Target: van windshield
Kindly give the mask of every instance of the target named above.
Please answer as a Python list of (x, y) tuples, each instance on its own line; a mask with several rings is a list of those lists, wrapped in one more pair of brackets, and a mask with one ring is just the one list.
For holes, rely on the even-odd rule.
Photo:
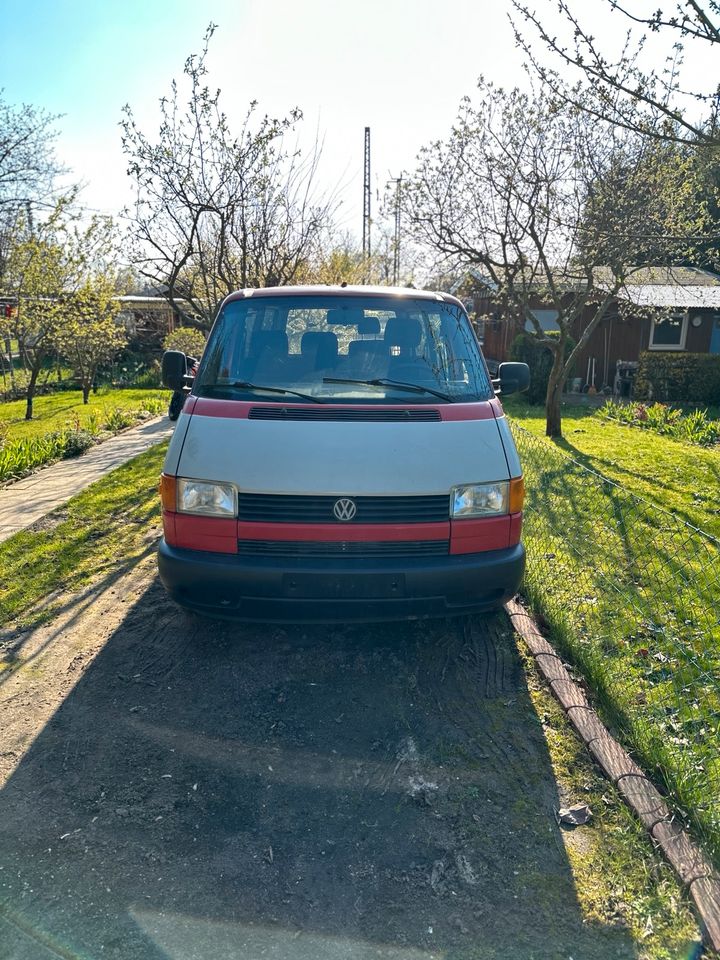
[(335, 296), (323, 294), (248, 298), (227, 303), (220, 313), (209, 338), (193, 389), (195, 395), (241, 399), (278, 399), (285, 402), (402, 403), (430, 403), (487, 400), (494, 395), (480, 350), (465, 313), (453, 304), (421, 298)]

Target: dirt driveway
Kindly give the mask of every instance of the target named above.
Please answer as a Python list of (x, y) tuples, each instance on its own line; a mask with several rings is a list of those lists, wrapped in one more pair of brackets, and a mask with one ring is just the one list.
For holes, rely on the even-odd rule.
[(626, 932), (583, 922), (564, 846), (552, 814), (559, 800), (541, 728), (532, 707), (512, 633), (504, 617), (393, 626), (282, 629), (193, 622), (165, 599), (151, 558), (84, 606), (74, 602), (51, 626), (4, 642), (18, 654), (18, 667), (1, 675), (0, 862), (0, 957), (16, 960), (92, 957), (187, 960), (370, 960), (605, 958), (637, 955)]

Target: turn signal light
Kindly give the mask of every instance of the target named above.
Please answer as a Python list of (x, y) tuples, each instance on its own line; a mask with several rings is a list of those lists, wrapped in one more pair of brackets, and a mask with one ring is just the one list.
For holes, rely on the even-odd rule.
[(525, 492), (524, 479), (521, 475), (521, 477), (510, 479), (509, 504), (509, 513), (513, 514), (521, 512), (523, 507)]
[(159, 489), (163, 511), (176, 512), (177, 506), (177, 498), (176, 489), (177, 485), (175, 476), (167, 475), (163, 473), (160, 478)]

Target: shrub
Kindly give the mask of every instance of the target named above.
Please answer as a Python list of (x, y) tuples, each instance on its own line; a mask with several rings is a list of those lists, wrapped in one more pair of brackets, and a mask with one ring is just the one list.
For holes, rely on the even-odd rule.
[[(547, 346), (540, 343), (531, 335), (527, 333), (520, 333), (512, 342), (510, 352), (511, 360), (527, 363), (530, 370), (530, 387), (525, 396), (530, 404), (545, 404), (547, 388), (554, 355)], [(565, 350), (566, 358), (576, 345), (572, 339), (568, 339)], [(547, 336), (555, 338), (559, 336), (558, 331), (548, 331)]]
[(683, 402), (707, 404), (720, 404), (720, 355), (683, 353), (655, 352), (645, 352), (640, 355), (638, 371), (634, 386), (634, 398), (667, 402)]
[(62, 454), (63, 458), (68, 458), (76, 456), (82, 453), (95, 443), (95, 436), (90, 429), (84, 429), (72, 428), (65, 433), (65, 446)]
[(160, 362), (154, 359), (151, 364), (145, 368), (139, 368), (132, 382), (132, 386), (136, 388), (151, 389), (157, 389), (161, 388)]
[(177, 350), (182, 352), (189, 356), (199, 358), (204, 350), (206, 337), (201, 331), (195, 328), (181, 326), (168, 334), (165, 338), (163, 345), (165, 350)]

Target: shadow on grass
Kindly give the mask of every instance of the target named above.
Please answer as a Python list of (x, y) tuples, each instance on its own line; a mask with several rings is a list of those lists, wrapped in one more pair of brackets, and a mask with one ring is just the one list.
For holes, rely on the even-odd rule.
[[(717, 770), (720, 750), (713, 732), (720, 721), (720, 625), (717, 619), (717, 598), (720, 593), (720, 553), (718, 542), (671, 514), (635, 497), (616, 483), (603, 479), (568, 442), (553, 444), (524, 432), (516, 433), (529, 491), (525, 531), (529, 559), (526, 581), (529, 594), (569, 656), (581, 668), (605, 708), (606, 715), (640, 754), (644, 767), (669, 789), (678, 805), (687, 810), (716, 853), (720, 850), (720, 779), (708, 771)], [(574, 453), (573, 461), (558, 450), (559, 446)]]
[[(685, 488), (681, 482), (674, 483), (662, 477), (656, 472), (646, 473), (639, 470), (631, 470), (621, 465), (615, 460), (610, 460), (597, 454), (590, 455), (583, 453), (565, 437), (549, 441), (566, 454), (576, 460), (591, 471), (602, 473), (604, 468), (608, 468), (613, 474), (633, 480), (639, 480), (650, 485), (660, 493), (664, 490), (674, 493), (678, 491), (685, 492)], [(673, 507), (672, 514), (693, 527), (697, 527), (696, 516), (692, 513), (680, 507)], [(711, 464), (709, 468), (720, 483), (720, 474), (715, 466)], [(621, 484), (621, 480), (617, 479), (616, 483)]]
[[(158, 539), (154, 540), (142, 549), (124, 559), (122, 563), (108, 561), (98, 566), (97, 573), (100, 578), (94, 578), (92, 584), (77, 593), (62, 592), (63, 601), (56, 600), (51, 594), (31, 609), (31, 623), (20, 628), (0, 628), (0, 660), (8, 667), (0, 673), (0, 687), (10, 679), (17, 666), (29, 666), (42, 657), (44, 653), (58, 638), (60, 634), (71, 629), (88, 609), (96, 602), (98, 597), (116, 583), (146, 557), (157, 549)], [(36, 627), (51, 619), (60, 621), (60, 625), (49, 630), (42, 643), (33, 645), (33, 653), (25, 656), (22, 651)]]
[(267, 955), (290, 960), (360, 960), (503, 959), (578, 955), (601, 959), (638, 956), (628, 931), (585, 921), (553, 811), (560, 804), (545, 742), (530, 699), (510, 628), (504, 618), (356, 627), (252, 627), (193, 620), (176, 610), (156, 583), (132, 607), (0, 791), (0, 843), (2, 936), (14, 956), (42, 957), (41, 945), (62, 956), (99, 955), (115, 958), (244, 958)]

